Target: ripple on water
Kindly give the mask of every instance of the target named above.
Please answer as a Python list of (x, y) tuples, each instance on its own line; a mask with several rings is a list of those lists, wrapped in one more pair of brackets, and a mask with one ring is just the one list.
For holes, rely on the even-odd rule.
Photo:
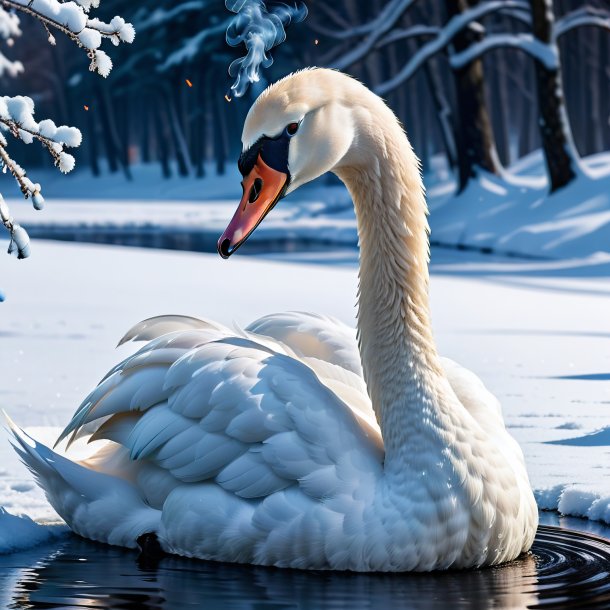
[(264, 608), (349, 609), (389, 608), (398, 610), (459, 609), (584, 608), (593, 610), (610, 608), (610, 542), (592, 535), (541, 525), (531, 553), (509, 564), (496, 568), (428, 574), (362, 574), (284, 570), (216, 563), (167, 556), (155, 565), (137, 563), (135, 552), (89, 542), (74, 536), (66, 539), (59, 547), (33, 549), (26, 553), (0, 557), (0, 607), (15, 609), (28, 608), (170, 610), (185, 608), (260, 609)]

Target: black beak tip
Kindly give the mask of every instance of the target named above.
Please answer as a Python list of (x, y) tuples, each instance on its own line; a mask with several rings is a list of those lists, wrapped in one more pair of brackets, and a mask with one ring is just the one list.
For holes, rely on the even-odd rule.
[(219, 241), (217, 245), (217, 249), (220, 256), (224, 259), (228, 259), (233, 251), (231, 244), (230, 239), (226, 238)]

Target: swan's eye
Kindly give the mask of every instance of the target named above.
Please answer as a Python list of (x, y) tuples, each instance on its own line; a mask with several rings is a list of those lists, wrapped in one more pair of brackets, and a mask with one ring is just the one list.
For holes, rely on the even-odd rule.
[(290, 123), (286, 128), (286, 133), (290, 136), (292, 136), (296, 134), (299, 128), (299, 123), (293, 122), (295, 123)]

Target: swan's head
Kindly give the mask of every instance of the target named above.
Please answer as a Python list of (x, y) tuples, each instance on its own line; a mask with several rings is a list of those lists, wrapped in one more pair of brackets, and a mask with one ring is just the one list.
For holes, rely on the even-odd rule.
[(357, 114), (365, 101), (377, 100), (385, 108), (384, 104), (358, 81), (339, 72), (327, 69), (309, 69), (291, 75), (275, 83), (260, 95), (248, 113), (242, 135), (243, 151), (239, 160), (239, 168), (242, 175), (243, 197), (230, 223), (218, 242), (218, 252), (224, 258), (228, 258), (249, 236), (279, 200), (299, 187), (329, 171), (336, 170), (345, 164), (353, 163), (355, 154), (353, 144), (356, 137)]

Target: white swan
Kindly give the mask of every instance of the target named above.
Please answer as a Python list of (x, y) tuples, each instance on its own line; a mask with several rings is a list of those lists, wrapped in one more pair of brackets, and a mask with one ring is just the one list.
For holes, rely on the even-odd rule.
[(112, 369), (81, 405), (62, 435), (110, 440), (91, 459), (78, 463), (57, 454), (13, 427), (17, 448), (54, 507), (76, 533), (95, 540), (134, 548), (141, 534), (155, 533), (164, 551), (207, 559), (298, 568), (373, 571), (427, 570), (497, 564), (512, 559), (531, 547), (537, 525), (537, 512), (520, 448), (505, 429), (498, 402), (472, 373), (437, 355), (431, 332), (428, 305), (428, 249), (426, 208), (417, 160), (397, 119), (380, 99), (352, 78), (324, 68), (295, 73), (268, 88), (250, 109), (243, 132), (244, 198), (218, 246), (225, 258), (239, 246), (283, 195), (330, 170), (347, 185), (355, 204), (361, 250), (358, 335), (335, 320), (309, 314), (292, 313), (264, 317), (240, 332), (196, 319), (171, 316), (142, 322), (122, 340), (150, 340), (141, 350)]

